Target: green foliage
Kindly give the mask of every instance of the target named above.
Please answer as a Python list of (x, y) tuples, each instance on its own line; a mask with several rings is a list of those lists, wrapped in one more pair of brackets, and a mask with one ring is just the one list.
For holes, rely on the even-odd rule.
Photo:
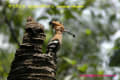
[(12, 61), (14, 57), (14, 54), (13, 53), (9, 53), (9, 55), (7, 51), (4, 51), (0, 50), (0, 79), (2, 80), (6, 80), (6, 76), (7, 77), (10, 70), (10, 66)]
[(43, 16), (38, 18), (37, 17), (37, 21), (44, 19), (48, 19), (48, 17), (47, 16)]
[(112, 48), (114, 51), (113, 55), (111, 56), (110, 63), (109, 65), (112, 66), (120, 66), (120, 62), (119, 64), (120, 60), (120, 38), (119, 38), (115, 41), (115, 45), (114, 48)]
[[(101, 47), (100, 45), (106, 41), (111, 42), (111, 37), (119, 28), (119, 21), (120, 21), (119, 17), (117, 17), (119, 13), (116, 10), (116, 14), (113, 6), (115, 6), (116, 5), (112, 3), (112, 0), (82, 0), (78, 0), (71, 2), (70, 0), (66, 0), (62, 1), (55, 0), (50, 3), (52, 4), (50, 8), (45, 8), (41, 15), (35, 19), (38, 21), (43, 21), (45, 22), (40, 24), (47, 24), (47, 21), (53, 19), (51, 18), (56, 18), (63, 22), (66, 29), (67, 29), (76, 34), (76, 38), (72, 38), (71, 36), (67, 34), (63, 34), (63, 42), (60, 50), (57, 55), (58, 56), (57, 73), (57, 80), (65, 80), (65, 77), (69, 76), (69, 75), (73, 77), (69, 80), (111, 80), (113, 79), (95, 78), (81, 78), (77, 75), (84, 74), (93, 74), (91, 73), (98, 74), (104, 74), (108, 70), (103, 68), (102, 66), (100, 70), (98, 68), (100, 67), (103, 62), (101, 59), (100, 55), (102, 55), (101, 51)], [(4, 20), (5, 16), (7, 18), (9, 22), (13, 24), (12, 28), (13, 28), (15, 35), (16, 33), (16, 38), (21, 42), (22, 42), (23, 34), (25, 26), (27, 16), (31, 16), (36, 17), (35, 15), (36, 11), (34, 9), (26, 8), (24, 9), (20, 8), (15, 11), (15, 9), (13, 8), (9, 8), (5, 5), (8, 5), (9, 3), (6, 4), (4, 1), (4, 5), (2, 2), (1, 6), (3, 7), (0, 11), (0, 18), (1, 16), (0, 25), (0, 32), (5, 35), (9, 36), (9, 42), (13, 45), (18, 48), (18, 47), (15, 41), (7, 24)], [(14, 55), (14, 54), (8, 51), (10, 51), (9, 47), (7, 50), (1, 50), (0, 55), (0, 80), (5, 80), (10, 68), (10, 64), (13, 59)], [(115, 66), (115, 65), (120, 66), (119, 62), (120, 55), (118, 54), (120, 51), (119, 52), (120, 43), (119, 45), (119, 40), (116, 40), (114, 44), (116, 45), (109, 51), (107, 52), (114, 52), (113, 57), (111, 57), (110, 65)], [(50, 29), (45, 31), (46, 35), (46, 39), (43, 46), (43, 52), (47, 51), (46, 50), (47, 43), (48, 43), (53, 34)], [(61, 9), (56, 7), (56, 5), (80, 5), (78, 4), (85, 6), (82, 8), (67, 8)], [(40, 1), (41, 5), (43, 3), (44, 5), (44, 2)], [(117, 72), (113, 70), (114, 73), (118, 73)], [(103, 54), (107, 54), (106, 52)], [(110, 69), (109, 65), (107, 65)]]
[(68, 63), (72, 65), (75, 65), (77, 62), (74, 60), (72, 60), (66, 57), (63, 57), (64, 60)]
[(86, 29), (86, 31), (85, 31), (87, 35), (91, 35), (91, 33), (92, 33), (90, 29)]
[(51, 8), (49, 10), (48, 8), (46, 12), (51, 15), (61, 14), (60, 13), (60, 12), (56, 7), (55, 5), (51, 5)]
[(88, 65), (86, 64), (82, 65), (81, 67), (81, 65), (76, 68), (81, 72), (86, 72), (88, 67)]
[(98, 70), (98, 74), (100, 75), (103, 75), (104, 73), (104, 71), (102, 70)]
[(71, 9), (65, 9), (64, 12), (64, 18), (66, 19), (70, 19), (70, 18), (74, 19), (75, 18), (71, 11), (69, 10)]

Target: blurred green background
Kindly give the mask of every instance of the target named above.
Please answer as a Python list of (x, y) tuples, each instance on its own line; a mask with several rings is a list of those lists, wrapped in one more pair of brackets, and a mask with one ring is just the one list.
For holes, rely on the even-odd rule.
[[(6, 80), (7, 77), (9, 72), (11, 63), (14, 58), (14, 55), (19, 43), (21, 43), (23, 38), (26, 19), (29, 16), (31, 16), (37, 21), (45, 26), (45, 30), (47, 37), (44, 44), (45, 47), (52, 36), (53, 35), (48, 23), (51, 19), (56, 18), (60, 20), (64, 25), (66, 29), (76, 34), (76, 38), (71, 38), (73, 37), (67, 34), (64, 34), (63, 38), (63, 42), (60, 50), (57, 55), (58, 56), (57, 73), (57, 77), (56, 75), (57, 80), (120, 80), (120, 48), (120, 0), (11, 0), (7, 1), (3, 0), (0, 0), (0, 80)], [(11, 4), (19, 4), (28, 6), (29, 5), (42, 5), (42, 4), (55, 6), (52, 8), (11, 8), (7, 6)], [(95, 78), (80, 77), (80, 74), (94, 74), (103, 75), (107, 74), (111, 75), (115, 74), (117, 76), (113, 77), (93, 77)], [(82, 5), (85, 7), (81, 8), (58, 8), (54, 7), (57, 5)]]

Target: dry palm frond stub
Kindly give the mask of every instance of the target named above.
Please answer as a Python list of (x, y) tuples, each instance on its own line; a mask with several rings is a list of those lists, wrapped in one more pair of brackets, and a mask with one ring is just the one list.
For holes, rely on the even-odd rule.
[[(27, 19), (26, 28), (25, 26), (25, 31), (22, 44), (21, 44), (19, 49), (16, 50), (15, 58), (14, 59), (11, 65), (11, 69), (9, 73), (9, 75), (7, 79), (8, 80), (57, 80), (55, 79), (56, 71), (56, 64), (55, 59), (54, 57), (56, 56), (48, 55), (44, 55), (42, 51), (42, 46), (44, 41), (46, 37), (45, 33), (44, 32), (44, 27), (40, 24), (35, 21), (34, 21), (32, 17), (28, 17)], [(52, 52), (55, 54), (56, 54), (56, 52)], [(48, 53), (46, 54), (50, 54), (52, 53)], [(52, 47), (53, 51), (54, 51), (55, 47), (54, 50)], [(48, 42), (51, 43), (53, 42)]]

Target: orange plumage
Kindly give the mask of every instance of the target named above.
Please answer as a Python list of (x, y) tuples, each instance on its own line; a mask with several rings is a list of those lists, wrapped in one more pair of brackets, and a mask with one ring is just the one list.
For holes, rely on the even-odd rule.
[(58, 39), (61, 45), (62, 39), (62, 34), (64, 31), (64, 27), (60, 22), (56, 21), (52, 21), (51, 23), (53, 28), (55, 29), (55, 34), (53, 38), (51, 39), (53, 40), (57, 40)]

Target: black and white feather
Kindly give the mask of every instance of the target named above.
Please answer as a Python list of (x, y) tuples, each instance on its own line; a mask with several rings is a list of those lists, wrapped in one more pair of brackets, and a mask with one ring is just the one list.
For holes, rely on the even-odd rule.
[(58, 39), (54, 40), (53, 40), (48, 43), (47, 49), (47, 53), (55, 53), (59, 50), (60, 46), (60, 43)]

